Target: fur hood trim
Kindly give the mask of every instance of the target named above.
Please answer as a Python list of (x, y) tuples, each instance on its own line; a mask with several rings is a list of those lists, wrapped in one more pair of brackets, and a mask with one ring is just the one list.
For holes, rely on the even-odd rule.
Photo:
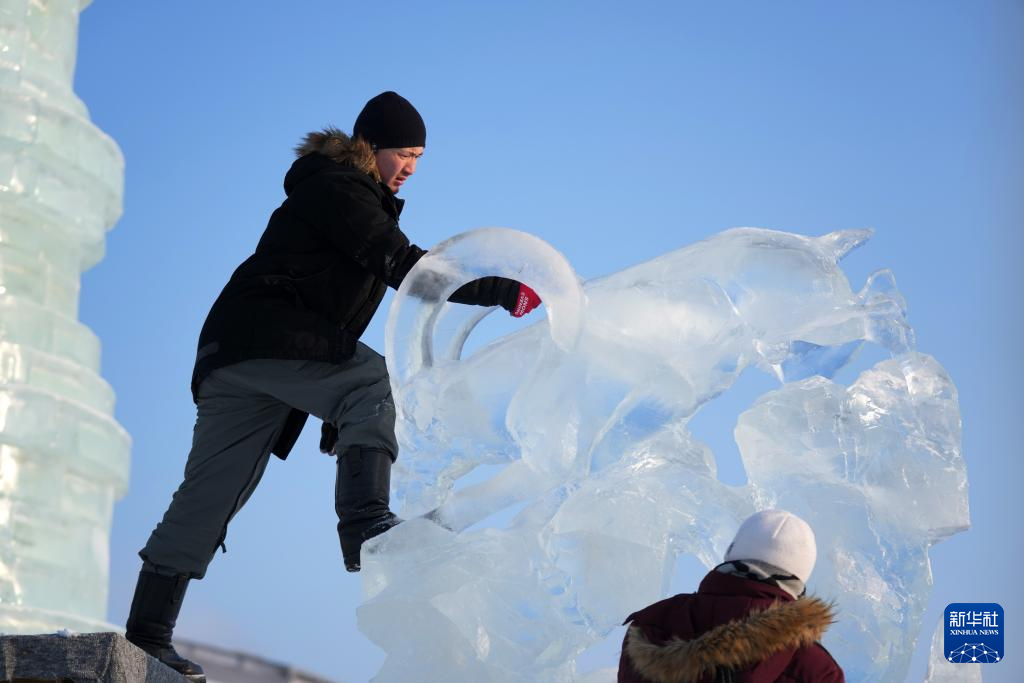
[(332, 127), (327, 127), (322, 130), (308, 133), (303, 140), (295, 149), (296, 156), (301, 157), (314, 152), (323, 154), (335, 162), (350, 165), (368, 174), (378, 183), (381, 179), (377, 167), (373, 151), (369, 143), (361, 138), (353, 139), (339, 129)]
[(629, 627), (626, 652), (637, 672), (655, 683), (695, 683), (721, 669), (740, 670), (747, 669), (784, 650), (801, 648), (816, 643), (834, 619), (832, 605), (814, 597), (778, 602), (763, 610), (752, 612), (745, 617), (718, 626), (689, 641), (676, 637), (662, 644), (651, 643), (636, 624)]

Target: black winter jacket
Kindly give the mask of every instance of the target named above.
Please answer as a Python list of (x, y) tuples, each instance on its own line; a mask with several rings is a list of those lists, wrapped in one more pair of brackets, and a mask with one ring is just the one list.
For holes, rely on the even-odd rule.
[[(272, 214), (255, 252), (238, 267), (212, 306), (200, 334), (192, 381), (194, 400), (202, 380), (214, 369), (252, 358), (297, 359), (341, 363), (352, 356), (356, 343), (380, 304), (387, 286), (396, 288), (425, 251), (410, 243), (397, 222), (404, 202), (378, 181), (372, 150), (362, 141), (353, 141), (336, 130), (308, 135), (283, 183), (287, 199)], [(514, 307), (520, 283), (508, 279), (492, 277), (480, 279), (457, 290), (449, 299), (462, 303)], [(307, 415), (295, 409), (273, 451), (284, 459), (300, 432)]]

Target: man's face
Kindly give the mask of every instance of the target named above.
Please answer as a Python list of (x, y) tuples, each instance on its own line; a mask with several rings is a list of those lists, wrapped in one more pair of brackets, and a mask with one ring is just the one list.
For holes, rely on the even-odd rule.
[(408, 147), (406, 148), (389, 148), (381, 149), (375, 152), (376, 164), (381, 177), (381, 181), (396, 193), (407, 178), (415, 172), (418, 159), (423, 155), (424, 147)]

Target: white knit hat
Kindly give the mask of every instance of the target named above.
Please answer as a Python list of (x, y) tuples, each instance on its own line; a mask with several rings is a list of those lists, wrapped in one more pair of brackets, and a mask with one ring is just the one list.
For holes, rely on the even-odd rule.
[(812, 529), (803, 519), (789, 512), (781, 510), (764, 510), (751, 516), (743, 522), (725, 554), (725, 561), (744, 560), (754, 560), (764, 562), (790, 573), (806, 583), (814, 567), (816, 559), (816, 544)]

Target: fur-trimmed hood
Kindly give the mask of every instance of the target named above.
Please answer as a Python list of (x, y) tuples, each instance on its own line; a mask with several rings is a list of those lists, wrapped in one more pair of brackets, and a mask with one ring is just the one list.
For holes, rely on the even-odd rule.
[(832, 605), (814, 597), (805, 597), (793, 601), (777, 602), (762, 610), (751, 612), (744, 617), (718, 626), (691, 640), (675, 637), (662, 644), (652, 643), (637, 624), (630, 626), (624, 649), (635, 670), (653, 683), (695, 683), (706, 677), (712, 677), (720, 669), (738, 671), (748, 669), (782, 651), (809, 646), (817, 642), (834, 619)]
[(300, 158), (308, 154), (315, 152), (322, 154), (334, 161), (352, 166), (368, 174), (378, 183), (381, 179), (377, 167), (373, 151), (369, 143), (361, 138), (354, 139), (337, 128), (327, 127), (320, 131), (309, 132), (295, 149), (296, 156)]

